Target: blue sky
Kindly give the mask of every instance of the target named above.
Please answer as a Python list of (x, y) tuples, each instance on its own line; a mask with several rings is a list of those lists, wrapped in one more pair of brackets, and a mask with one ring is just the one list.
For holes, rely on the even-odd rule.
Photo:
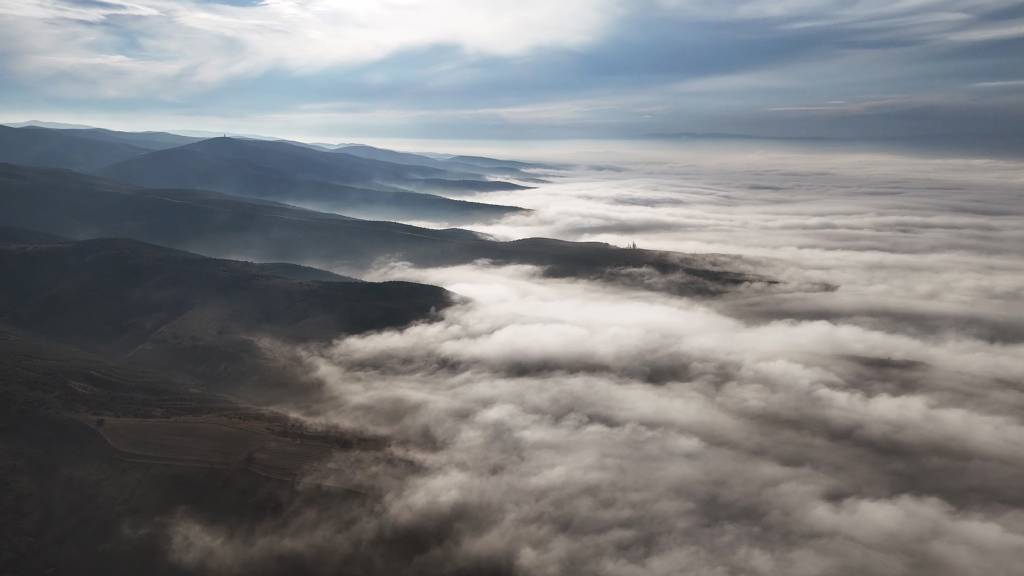
[(519, 138), (618, 137), (677, 132), (720, 132), (764, 135), (893, 138), (935, 135), (1020, 137), (1024, 132), (1024, 3), (999, 0), (558, 0), (286, 0), (205, 2), (162, 0), (16, 0), (0, 4), (0, 120), (37, 118), (129, 128), (204, 129), (268, 133), (311, 139), (358, 137)]

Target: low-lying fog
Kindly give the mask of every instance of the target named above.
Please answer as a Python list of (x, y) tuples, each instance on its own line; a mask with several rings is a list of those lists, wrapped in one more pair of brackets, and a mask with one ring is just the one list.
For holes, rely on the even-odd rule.
[[(716, 150), (688, 147), (593, 156), (587, 168), (551, 173), (552, 183), (534, 190), (480, 195), (474, 199), (533, 208), (534, 212), (475, 229), (503, 238), (544, 236), (684, 251), (741, 254), (758, 270), (787, 282), (781, 290), (749, 289), (717, 300), (694, 300), (579, 281), (546, 279), (531, 267), (466, 266), (420, 270), (398, 264), (379, 268), (372, 279), (401, 278), (442, 285), (466, 298), (435, 323), (341, 340), (328, 348), (302, 351), (306, 364), (329, 393), (310, 417), (387, 435), (419, 469), (391, 477), (380, 505), (355, 519), (315, 508), (254, 530), (235, 530), (186, 517), (171, 526), (178, 559), (187, 565), (255, 570), (269, 559), (296, 553), (312, 556), (326, 571), (355, 566), (362, 573), (515, 573), (545, 575), (920, 575), (1017, 574), (1024, 559), (1024, 184), (1024, 165), (1005, 161), (932, 159), (860, 151), (779, 149), (750, 146)], [(823, 282), (839, 286), (836, 291), (801, 292), (801, 287)]]

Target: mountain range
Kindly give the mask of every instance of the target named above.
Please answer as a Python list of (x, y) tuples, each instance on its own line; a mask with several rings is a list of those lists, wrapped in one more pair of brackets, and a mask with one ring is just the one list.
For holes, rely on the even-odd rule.
[(75, 239), (102, 237), (124, 237), (220, 257), (244, 258), (259, 261), (284, 261), (348, 271), (356, 275), (383, 261), (405, 261), (424, 266), (453, 265), (485, 260), (498, 264), (513, 263), (541, 266), (548, 275), (580, 277), (632, 284), (684, 294), (718, 294), (743, 284), (765, 282), (763, 278), (729, 269), (737, 263), (714, 257), (615, 247), (604, 243), (581, 243), (539, 238), (500, 242), (463, 229), (430, 229), (392, 222), (364, 220), (263, 200), (190, 189), (149, 189), (68, 171), (0, 164), (0, 225), (20, 226)]
[(493, 220), (523, 210), (519, 208), (446, 198), (444, 194), (463, 195), (469, 192), (522, 189), (526, 186), (492, 179), (470, 165), (454, 164), (444, 168), (378, 160), (293, 142), (221, 137), (206, 139), (159, 132), (120, 132), (96, 128), (52, 129), (32, 125), (19, 128), (0, 126), (0, 161), (30, 166), (65, 168), (147, 187), (202, 189), (273, 200), (365, 218), (396, 220), (419, 220), (459, 224)]
[[(322, 151), (283, 142), (248, 140), (221, 137), (148, 153), (109, 166), (97, 173), (110, 178), (152, 188), (202, 189), (285, 202), (294, 205), (327, 210), (360, 217), (398, 219), (421, 219), (457, 223), (494, 219), (523, 210), (515, 207), (468, 202), (408, 191), (412, 189), (445, 192), (445, 176), (454, 175), (435, 168), (393, 163)], [(502, 182), (472, 181), (478, 187), (500, 184), (517, 188), (522, 186)], [(463, 180), (452, 181), (452, 189), (462, 190)]]
[(0, 249), (0, 275), (17, 281), (0, 283), (0, 322), (120, 361), (126, 361), (181, 377), (222, 394), (243, 387), (251, 400), (261, 384), (271, 388), (275, 381), (265, 376), (269, 361), (254, 342), (262, 337), (288, 343), (327, 342), (339, 335), (400, 326), (425, 318), (448, 305), (452, 299), (442, 288), (402, 282), (364, 282), (323, 271), (285, 263), (262, 264), (213, 258), (125, 239), (99, 239), (76, 241), (44, 239), (33, 233), (5, 233)]
[[(330, 345), (335, 338), (432, 322), (461, 299), (443, 288), (410, 282), (365, 282), (357, 278), (382, 263), (401, 261), (424, 267), (474, 263), (534, 265), (547, 276), (579, 278), (680, 294), (712, 296), (774, 281), (745, 271), (741, 261), (723, 256), (692, 255), (543, 238), (498, 241), (464, 228), (438, 229), (353, 217), (370, 213), (385, 218), (454, 220), (499, 217), (517, 208), (467, 202), (411, 191), (439, 187), (468, 189), (509, 184), (489, 177), (501, 173), (525, 179), (538, 166), (477, 157), (429, 157), (376, 149), (352, 154), (319, 146), (224, 137), (204, 139), (154, 132), (126, 133), (90, 128), (0, 127), (0, 181), (0, 572), (13, 574), (122, 573), (125, 566), (153, 576), (189, 573), (168, 560), (167, 522), (185, 513), (244, 528), (288, 518), (291, 511), (326, 510), (341, 523), (369, 517), (382, 501), (381, 481), (396, 481), (417, 467), (386, 439), (336, 426), (314, 426), (287, 416), (288, 410), (319, 405), (325, 394), (302, 354)], [(429, 535), (416, 533), (387, 538), (395, 568), (409, 561)], [(346, 462), (344, 484), (317, 484), (307, 473), (328, 462)], [(267, 574), (316, 572), (299, 557), (264, 567)], [(363, 566), (377, 573), (392, 573), (391, 566)]]
[[(339, 335), (392, 328), (430, 319), (452, 302), (452, 295), (442, 288), (405, 282), (371, 283), (286, 263), (261, 264), (212, 258), (126, 239), (69, 240), (31, 230), (0, 227), (0, 572), (16, 574), (79, 573), (121, 573), (126, 565), (149, 574), (182, 574), (167, 558), (166, 539), (155, 524), (185, 509), (224, 520), (269, 518), (301, 497), (293, 481), (307, 468), (329, 458), (363, 458), (399, 469), (406, 464), (381, 441), (341, 429), (311, 427), (265, 406), (269, 403), (314, 401), (319, 388), (274, 348), (325, 344)], [(318, 490), (327, 503), (349, 513), (374, 504), (374, 496), (348, 485)], [(356, 470), (353, 479), (372, 487), (368, 471)]]

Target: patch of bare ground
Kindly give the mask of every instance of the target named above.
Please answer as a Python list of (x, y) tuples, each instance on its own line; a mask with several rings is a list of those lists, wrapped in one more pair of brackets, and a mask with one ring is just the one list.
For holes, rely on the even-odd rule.
[[(313, 467), (325, 461), (370, 459), (384, 461), (395, 459), (382, 443), (366, 439), (341, 439), (338, 434), (298, 431), (294, 425), (283, 425), (279, 422), (217, 415), (173, 418), (85, 418), (118, 453), (121, 458), (127, 461), (221, 468), (244, 468), (275, 479), (294, 481)], [(348, 489), (357, 490), (354, 486), (337, 486)]]

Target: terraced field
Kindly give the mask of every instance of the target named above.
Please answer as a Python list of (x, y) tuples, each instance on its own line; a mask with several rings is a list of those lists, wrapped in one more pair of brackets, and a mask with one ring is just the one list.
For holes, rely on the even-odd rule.
[(217, 416), (165, 419), (119, 418), (106, 418), (97, 429), (107, 442), (130, 460), (225, 468), (244, 467), (261, 474), (281, 479), (293, 479), (305, 469), (325, 459), (335, 451), (335, 447), (325, 442), (301, 438), (291, 438), (272, 433), (263, 423), (239, 421)]

